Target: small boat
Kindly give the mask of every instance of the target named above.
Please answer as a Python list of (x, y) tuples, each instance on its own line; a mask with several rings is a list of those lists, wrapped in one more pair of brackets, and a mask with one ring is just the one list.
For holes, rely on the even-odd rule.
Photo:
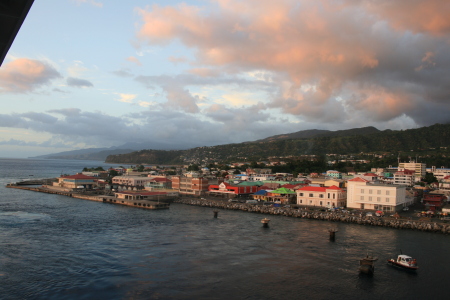
[(371, 275), (374, 273), (375, 268), (374, 263), (377, 259), (372, 256), (370, 256), (367, 254), (364, 258), (360, 260), (360, 264), (359, 269), (360, 273), (363, 273)]
[(410, 256), (402, 254), (398, 255), (397, 259), (389, 259), (387, 263), (404, 269), (411, 270), (417, 270), (418, 268), (417, 262), (416, 259), (415, 259)]

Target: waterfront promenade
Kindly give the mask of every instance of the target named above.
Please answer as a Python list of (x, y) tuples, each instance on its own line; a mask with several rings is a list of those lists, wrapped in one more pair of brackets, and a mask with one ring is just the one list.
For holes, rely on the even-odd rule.
[(378, 226), (399, 229), (406, 229), (440, 233), (450, 234), (450, 222), (438, 220), (434, 221), (430, 219), (424, 220), (419, 219), (414, 221), (412, 218), (404, 218), (365, 216), (365, 214), (348, 211), (345, 212), (341, 211), (332, 212), (326, 211), (302, 209), (289, 207), (278, 207), (231, 202), (227, 202), (222, 200), (217, 200), (186, 198), (179, 198), (173, 202), (190, 205), (223, 209), (238, 210), (262, 214), (277, 215), (296, 218), (301, 218), (337, 222), (351, 223), (369, 226)]

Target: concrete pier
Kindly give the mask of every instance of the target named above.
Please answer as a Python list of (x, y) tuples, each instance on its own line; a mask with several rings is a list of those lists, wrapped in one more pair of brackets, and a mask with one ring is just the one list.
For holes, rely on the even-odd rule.
[(61, 195), (74, 198), (85, 200), (122, 205), (142, 208), (147, 209), (166, 209), (170, 207), (170, 203), (166, 202), (160, 202), (145, 200), (138, 200), (118, 199), (114, 197), (110, 196), (102, 195), (88, 195), (82, 194), (66, 191), (61, 191), (49, 188), (39, 187), (29, 187), (13, 185), (7, 185), (8, 188), (13, 188), (32, 191), (53, 194)]

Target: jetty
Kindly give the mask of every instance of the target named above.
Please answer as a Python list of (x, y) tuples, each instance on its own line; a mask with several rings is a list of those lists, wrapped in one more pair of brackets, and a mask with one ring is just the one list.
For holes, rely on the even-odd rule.
[(33, 187), (13, 184), (9, 184), (5, 187), (31, 191), (52, 194), (60, 195), (84, 200), (94, 201), (112, 204), (115, 204), (154, 210), (157, 209), (166, 209), (170, 207), (170, 200), (174, 200), (169, 197), (163, 197), (159, 196), (158, 198), (162, 198), (155, 201), (151, 200), (141, 199), (119, 199), (113, 196), (103, 195), (90, 195), (82, 193), (60, 190), (43, 186), (37, 187)]

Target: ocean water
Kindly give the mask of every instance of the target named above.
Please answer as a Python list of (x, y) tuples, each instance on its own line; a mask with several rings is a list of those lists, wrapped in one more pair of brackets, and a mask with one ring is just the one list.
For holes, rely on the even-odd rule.
[[(155, 211), (76, 199), (57, 195), (5, 188), (5, 184), (23, 179), (56, 177), (63, 173), (72, 174), (81, 171), (83, 167), (112, 166), (103, 162), (17, 159), (0, 159), (0, 299), (418, 299), (444, 299), (448, 293), (446, 285), (450, 271), (450, 235), (384, 228), (257, 214), (219, 209), (218, 218), (214, 218), (213, 209), (177, 204), (172, 204), (169, 209)], [(414, 273), (397, 269), (386, 264), (387, 259), (394, 257), (401, 251), (418, 259), (419, 270)], [(358, 262), (368, 251), (378, 258), (373, 276), (359, 275)], [(329, 239), (328, 228), (337, 228), (336, 239), (333, 243)], [(271, 219), (269, 228), (262, 228), (261, 221), (265, 216)]]

